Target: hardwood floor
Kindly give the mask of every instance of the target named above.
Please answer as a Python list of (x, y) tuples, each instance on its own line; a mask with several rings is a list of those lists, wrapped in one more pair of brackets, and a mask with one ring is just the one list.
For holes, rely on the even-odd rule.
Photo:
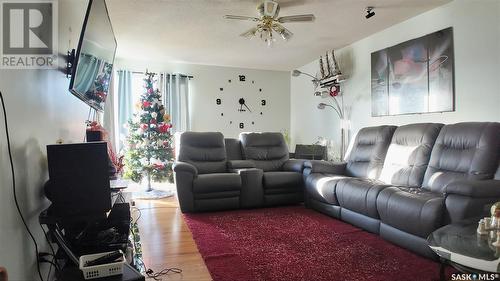
[[(171, 197), (166, 199), (156, 200), (135, 200), (137, 208), (141, 209), (141, 216), (138, 222), (143, 252), (143, 259), (147, 267), (152, 269), (156, 272), (166, 268), (175, 267), (182, 269), (182, 274), (170, 274), (163, 277), (163, 280), (187, 280), (191, 281), (212, 280), (210, 275), (193, 239), (188, 227), (185, 223), (176, 198)], [(132, 216), (137, 219), (138, 213), (133, 210)]]

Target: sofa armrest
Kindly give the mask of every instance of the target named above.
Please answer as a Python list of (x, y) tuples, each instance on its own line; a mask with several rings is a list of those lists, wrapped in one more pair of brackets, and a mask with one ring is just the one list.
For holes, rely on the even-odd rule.
[(284, 163), (282, 167), (283, 171), (290, 171), (295, 172), (302, 173), (302, 172), (304, 168), (304, 163), (308, 160), (300, 159), (289, 159)]
[(452, 182), (445, 187), (444, 193), (449, 194), (453, 194), (471, 197), (476, 198), (500, 197), (500, 180), (460, 180)]
[(198, 172), (195, 166), (185, 162), (178, 161), (173, 164), (173, 169), (175, 173), (175, 183), (177, 191), (177, 195), (179, 202), (180, 209), (184, 213), (197, 211), (195, 209), (193, 190), (193, 185), (194, 181), (197, 176)]
[(250, 168), (246, 169), (238, 169), (233, 171), (240, 175), (242, 183), (240, 194), (240, 208), (251, 208), (260, 207), (264, 205), (264, 190), (262, 185), (263, 183), (263, 170), (255, 168)]
[(227, 169), (230, 170), (244, 169), (255, 168), (255, 163), (251, 160), (231, 160), (227, 161)]
[(311, 174), (312, 173), (321, 173), (336, 174), (341, 175), (345, 174), (345, 171), (347, 163), (343, 162), (333, 162), (318, 160), (310, 160), (305, 162), (305, 167), (310, 169)]
[(194, 177), (196, 177), (198, 173), (198, 172), (197, 168), (193, 165), (186, 162), (176, 161), (173, 166), (173, 171), (176, 172), (187, 172), (193, 174)]

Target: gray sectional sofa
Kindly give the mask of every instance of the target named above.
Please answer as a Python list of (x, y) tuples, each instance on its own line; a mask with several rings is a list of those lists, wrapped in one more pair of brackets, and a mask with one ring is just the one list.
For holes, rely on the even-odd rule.
[(294, 204), (304, 201), (305, 206), (378, 234), (387, 240), (425, 256), (436, 257), (427, 246), (426, 238), (435, 229), (450, 223), (486, 215), (490, 204), (500, 200), (500, 123), (488, 122), (470, 122), (447, 125), (432, 123), (411, 124), (403, 126), (383, 126), (363, 128), (359, 131), (352, 144), (344, 162), (338, 163), (323, 161), (288, 159), (288, 150), (282, 135), (278, 133), (242, 133), (239, 139), (226, 139), (219, 133), (202, 133), (188, 132), (181, 135), (180, 150), (174, 170), (180, 204), (182, 212), (190, 212)]

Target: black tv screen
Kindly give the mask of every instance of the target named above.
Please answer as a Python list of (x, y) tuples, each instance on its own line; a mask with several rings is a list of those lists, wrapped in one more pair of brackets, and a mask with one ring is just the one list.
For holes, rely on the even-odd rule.
[(70, 86), (69, 88), (72, 93), (90, 106), (98, 111), (103, 111), (106, 100), (109, 90), (110, 82), (117, 45), (110, 19), (105, 0), (89, 0), (89, 3), (73, 64)]

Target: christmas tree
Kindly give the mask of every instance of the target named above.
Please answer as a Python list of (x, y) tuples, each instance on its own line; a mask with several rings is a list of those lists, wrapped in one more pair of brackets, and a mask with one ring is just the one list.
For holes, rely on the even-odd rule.
[(128, 147), (125, 158), (125, 177), (137, 182), (141, 181), (143, 177), (147, 177), (148, 185), (147, 191), (151, 191), (151, 180), (158, 182), (166, 180), (173, 183), (173, 174), (172, 170), (173, 158), (173, 138), (170, 130), (172, 126), (170, 122), (170, 116), (166, 113), (161, 101), (161, 96), (159, 90), (154, 88), (154, 78), (155, 74), (146, 72), (144, 82), (144, 91), (140, 98), (140, 102), (136, 105), (137, 111), (128, 122), (128, 131), (127, 141)]

